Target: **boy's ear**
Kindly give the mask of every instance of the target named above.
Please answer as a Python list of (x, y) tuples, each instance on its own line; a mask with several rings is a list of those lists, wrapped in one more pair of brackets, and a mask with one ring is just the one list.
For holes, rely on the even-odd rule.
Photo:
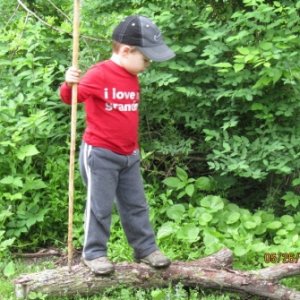
[(127, 45), (123, 45), (120, 47), (119, 54), (125, 56), (129, 54), (131, 50), (131, 47)]

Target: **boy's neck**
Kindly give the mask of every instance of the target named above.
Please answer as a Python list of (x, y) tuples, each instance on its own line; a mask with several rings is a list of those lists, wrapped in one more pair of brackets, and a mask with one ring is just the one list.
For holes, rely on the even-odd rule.
[(115, 53), (113, 53), (110, 59), (115, 63), (120, 66), (121, 66), (121, 60), (119, 55)]

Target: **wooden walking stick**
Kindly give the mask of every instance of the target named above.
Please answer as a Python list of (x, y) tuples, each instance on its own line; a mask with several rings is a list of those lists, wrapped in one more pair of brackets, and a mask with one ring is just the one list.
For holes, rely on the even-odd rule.
[[(68, 264), (69, 272), (71, 272), (72, 263), (73, 255), (73, 221), (74, 199), (74, 174), (75, 164), (76, 142), (76, 134), (77, 112), (77, 84), (72, 84), (72, 94), (71, 117), (71, 138), (70, 151), (69, 174), (69, 199), (68, 232)], [(73, 45), (72, 66), (78, 68), (79, 46), (79, 39), (80, 5), (80, 0), (74, 0), (74, 5), (73, 28)]]

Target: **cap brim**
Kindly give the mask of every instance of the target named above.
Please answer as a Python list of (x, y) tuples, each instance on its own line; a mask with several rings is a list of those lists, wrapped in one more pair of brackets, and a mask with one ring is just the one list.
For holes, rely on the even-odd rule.
[(160, 62), (168, 60), (174, 57), (175, 57), (175, 55), (174, 51), (164, 44), (163, 44), (161, 45), (160, 45), (152, 47), (142, 47), (136, 46), (136, 48), (140, 50), (145, 56), (151, 60), (158, 62)]

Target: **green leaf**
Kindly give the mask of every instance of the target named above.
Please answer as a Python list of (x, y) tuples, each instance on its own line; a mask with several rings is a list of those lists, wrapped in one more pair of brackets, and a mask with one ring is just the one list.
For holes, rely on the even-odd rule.
[(182, 204), (177, 204), (172, 206), (167, 209), (166, 213), (169, 218), (179, 222), (184, 216), (185, 208)]
[(195, 188), (193, 184), (188, 184), (190, 185), (187, 185), (185, 189), (186, 193), (189, 197), (193, 197), (192, 196), (194, 192)]
[(300, 184), (300, 178), (297, 178), (292, 181), (292, 186), (299, 186)]
[(226, 207), (230, 212), (239, 212), (240, 210), (239, 206), (233, 203), (228, 203)]
[(281, 70), (274, 68), (272, 68), (272, 76), (273, 84), (274, 84), (281, 78), (283, 74)]
[(267, 230), (265, 225), (263, 224), (261, 224), (255, 229), (254, 233), (257, 235), (261, 235), (265, 233), (266, 231)]
[(166, 299), (166, 295), (164, 291), (162, 290), (154, 290), (152, 291), (151, 292), (151, 299), (156, 300), (164, 300)]
[(181, 191), (177, 196), (177, 197), (175, 198), (180, 199), (186, 195), (186, 192), (185, 191)]
[(234, 253), (235, 255), (240, 257), (246, 255), (248, 253), (248, 249), (241, 245), (237, 245), (234, 249)]
[(177, 229), (174, 223), (172, 222), (166, 222), (160, 227), (158, 231), (157, 236), (158, 239), (162, 239), (171, 235), (177, 231)]
[(226, 221), (226, 224), (232, 224), (238, 221), (240, 217), (240, 213), (235, 211), (231, 212), (227, 215)]
[(67, 32), (71, 33), (72, 31), (72, 27), (70, 23), (71, 22), (62, 22), (61, 25), (61, 29), (65, 31), (66, 32)]
[(266, 106), (260, 103), (256, 102), (251, 105), (251, 110), (256, 111), (264, 111), (266, 108)]
[(23, 183), (20, 177), (7, 176), (3, 178), (0, 182), (1, 183), (7, 185), (11, 185), (17, 187), (22, 187), (23, 185)]
[(300, 235), (296, 234), (292, 237), (292, 243), (297, 243), (295, 242), (299, 241), (299, 236)]
[(18, 159), (23, 160), (27, 157), (32, 156), (33, 156), (39, 153), (35, 145), (25, 145), (27, 146), (22, 146), (17, 152), (16, 154), (18, 158)]
[(243, 47), (238, 47), (237, 49), (240, 54), (244, 55), (248, 55), (250, 52), (249, 48)]
[(285, 227), (286, 230), (291, 231), (295, 229), (296, 225), (295, 223), (288, 223), (290, 224), (286, 224)]
[(272, 80), (272, 78), (268, 76), (264, 75), (266, 76), (263, 76), (257, 81), (253, 87), (255, 89), (259, 89), (265, 86), (269, 85), (269, 84)]
[(3, 193), (3, 197), (12, 201), (17, 200), (21, 200), (23, 197), (23, 193), (17, 192), (19, 193), (12, 193), (14, 194), (8, 193)]
[(286, 236), (288, 233), (288, 231), (284, 229), (281, 229), (277, 231), (276, 234), (277, 235), (282, 236)]
[(179, 167), (176, 167), (176, 174), (178, 178), (182, 181), (187, 181), (188, 177), (188, 176), (187, 172), (183, 169)]
[(203, 243), (204, 241), (205, 247), (209, 247), (213, 245), (218, 243), (219, 241), (219, 239), (210, 233), (208, 232), (204, 232)]
[(47, 188), (47, 185), (40, 179), (29, 179), (29, 180), (25, 182), (24, 186), (24, 190), (28, 191), (31, 190), (37, 190)]
[[(15, 241), (15, 238), (12, 238), (5, 240), (0, 243), (0, 250), (2, 251), (7, 250), (8, 247), (12, 246)], [(1, 234), (0, 236), (1, 238)]]
[(294, 220), (292, 216), (288, 215), (283, 215), (280, 219), (281, 222), (286, 225), (289, 224), (294, 223)]
[(282, 198), (284, 201), (285, 199), (285, 206), (289, 206), (289, 205), (295, 208), (297, 208), (299, 204), (300, 198), (300, 196), (296, 195), (294, 192), (290, 192), (290, 191), (286, 193)]
[(215, 67), (222, 68), (229, 68), (233, 66), (229, 63), (227, 62), (222, 62), (220, 63), (214, 64)]
[(262, 252), (266, 250), (268, 248), (266, 244), (262, 242), (256, 242), (258, 243), (253, 243), (251, 246), (252, 251), (257, 252)]
[(203, 198), (202, 198), (200, 202), (201, 206), (208, 208), (215, 212), (223, 209), (224, 207), (224, 202), (220, 196), (217, 196), (209, 195)]
[(190, 243), (196, 242), (199, 238), (199, 235), (200, 229), (193, 224), (186, 224), (177, 232), (176, 237), (181, 240), (185, 240)]
[(30, 292), (28, 296), (28, 299), (31, 300), (45, 300), (47, 296), (47, 295), (40, 292)]
[(206, 212), (202, 213), (199, 217), (199, 224), (202, 226), (206, 226), (208, 222), (209, 223), (213, 218), (214, 217), (210, 214)]
[(259, 214), (259, 215), (264, 223), (273, 221), (275, 219), (274, 214), (269, 213), (264, 211), (260, 211)]
[(15, 273), (15, 263), (14, 265), (13, 261), (10, 261), (5, 267), (3, 273), (5, 276), (9, 278), (10, 277), (14, 275)]
[(256, 214), (257, 215), (253, 215), (252, 218), (252, 220), (258, 225), (260, 225), (262, 223), (262, 219), (261, 216), (260, 216)]
[[(0, 222), (3, 222), (8, 218), (14, 214), (9, 210), (7, 208), (6, 210), (2, 210), (0, 213)], [(0, 237), (1, 239), (1, 234)]]
[(196, 46), (192, 45), (188, 45), (186, 46), (181, 48), (182, 51), (186, 53), (189, 52), (190, 52), (196, 48)]
[(252, 229), (256, 227), (257, 226), (256, 222), (251, 221), (247, 221), (243, 223), (243, 224), (246, 229)]
[(210, 178), (208, 177), (203, 177), (205, 176), (201, 177), (200, 177), (196, 180), (195, 185), (196, 188), (202, 191), (211, 191), (212, 189), (212, 183)]
[(260, 48), (266, 51), (272, 49), (273, 48), (273, 44), (269, 42), (263, 42), (260, 44)]
[(282, 226), (282, 223), (278, 221), (274, 221), (272, 222), (267, 225), (268, 230), (269, 229), (275, 230), (278, 229)]
[(174, 188), (176, 188), (174, 189), (178, 188), (181, 182), (177, 177), (169, 177), (165, 179), (164, 178), (163, 183), (169, 187)]
[(274, 243), (278, 245), (282, 245), (284, 237), (282, 236), (280, 236), (276, 235), (273, 239)]
[(245, 64), (234, 64), (234, 71), (237, 73), (244, 69), (245, 68)]
[(230, 144), (224, 141), (223, 141), (222, 145), (223, 143), (223, 148), (226, 150), (223, 152), (230, 152), (231, 149)]

